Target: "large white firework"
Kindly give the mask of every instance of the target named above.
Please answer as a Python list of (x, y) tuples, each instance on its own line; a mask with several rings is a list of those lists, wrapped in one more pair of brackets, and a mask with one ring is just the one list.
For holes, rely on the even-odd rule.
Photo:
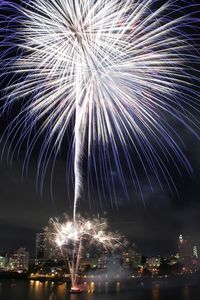
[[(88, 244), (90, 247), (94, 244), (97, 249), (99, 246), (102, 253), (102, 248), (107, 251), (113, 250), (119, 247), (122, 242), (122, 238), (119, 234), (108, 231), (107, 223), (105, 219), (88, 219), (78, 216), (76, 219), (76, 223), (74, 223), (74, 220), (66, 216), (65, 216), (63, 222), (56, 218), (51, 218), (49, 222), (49, 226), (45, 230), (47, 239), (51, 245), (60, 251), (63, 257), (67, 260), (71, 277), (73, 288), (77, 283), (77, 275), (79, 270), (82, 254), (84, 243)], [(124, 238), (123, 244), (125, 247), (126, 241)]]
[[(177, 1), (166, 1), (162, 5), (160, 1), (150, 0), (37, 0), (21, 1), (20, 5), (5, 1), (1, 2), (1, 11), (7, 10), (5, 27), (1, 32), (6, 35), (1, 55), (3, 76), (9, 76), (9, 83), (6, 89), (6, 100), (4, 108), (9, 108), (17, 102), (22, 107), (19, 114), (11, 123), (6, 131), (11, 145), (8, 152), (14, 149), (13, 153), (23, 145), (24, 140), (28, 141), (25, 162), (28, 162), (30, 155), (39, 139), (43, 138), (38, 165), (38, 172), (43, 179), (51, 154), (57, 155), (70, 124), (73, 124), (74, 173), (75, 181), (74, 214), (81, 190), (82, 180), (81, 161), (84, 151), (88, 157), (92, 157), (94, 168), (96, 173), (96, 161), (92, 151), (97, 145), (101, 145), (98, 159), (101, 163), (101, 172), (96, 176), (109, 184), (113, 182), (112, 168), (114, 161), (124, 189), (126, 190), (120, 159), (121, 155), (130, 168), (134, 183), (139, 186), (137, 172), (127, 149), (131, 147), (148, 178), (148, 168), (152, 171), (159, 182), (162, 175), (170, 187), (173, 183), (166, 163), (168, 159), (179, 169), (174, 157), (178, 158), (179, 164), (191, 171), (189, 164), (180, 146), (182, 142), (173, 125), (178, 122), (192, 131), (199, 124), (193, 113), (195, 109), (198, 113), (197, 92), (193, 87), (195, 74), (191, 71), (197, 58), (194, 50), (190, 46), (190, 40), (187, 35), (187, 29), (194, 23), (196, 18), (183, 13)], [(119, 146), (122, 151), (120, 157), (118, 152)], [(181, 33), (181, 26), (186, 29)]]
[(105, 219), (97, 219), (99, 218), (88, 219), (78, 216), (77, 221), (75, 226), (72, 218), (65, 216), (64, 221), (61, 221), (57, 218), (51, 218), (49, 222), (49, 227), (46, 228), (46, 234), (50, 241), (60, 248), (67, 245), (70, 249), (70, 243), (80, 243), (80, 241), (87, 240), (91, 246), (93, 244), (102, 245), (106, 250), (114, 248), (116, 244), (119, 244), (121, 238), (118, 234), (109, 232), (107, 223)]

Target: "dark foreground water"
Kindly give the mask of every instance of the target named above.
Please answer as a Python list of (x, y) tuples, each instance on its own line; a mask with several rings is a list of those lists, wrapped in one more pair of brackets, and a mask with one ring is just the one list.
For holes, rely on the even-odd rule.
[(55, 285), (51, 283), (42, 283), (38, 281), (18, 281), (14, 282), (8, 281), (0, 281), (0, 300), (196, 300), (200, 299), (200, 287), (196, 286), (186, 286), (177, 288), (165, 288), (153, 287), (152, 289), (144, 290), (138, 290), (124, 291), (120, 290), (120, 284), (116, 285), (116, 289), (111, 291), (109, 288), (109, 284), (105, 284), (98, 286), (94, 286), (94, 283), (88, 288), (88, 292), (83, 293), (78, 295), (70, 295), (66, 285), (64, 284), (59, 285)]

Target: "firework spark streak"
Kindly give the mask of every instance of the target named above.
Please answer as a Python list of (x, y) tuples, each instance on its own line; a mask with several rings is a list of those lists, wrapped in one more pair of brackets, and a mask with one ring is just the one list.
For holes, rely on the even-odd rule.
[[(173, 184), (169, 168), (173, 164), (179, 172), (182, 166), (189, 172), (193, 172), (182, 150), (184, 144), (173, 125), (178, 123), (194, 133), (198, 130), (199, 123), (195, 116), (199, 111), (198, 92), (195, 86), (197, 81), (194, 70), (197, 58), (193, 43), (195, 36), (187, 35), (187, 28), (195, 28), (197, 20), (193, 14), (187, 14), (187, 9), (199, 10), (197, 6), (181, 1), (168, 1), (163, 2), (152, 0), (76, 0), (35, 0), (26, 1), (22, 0), (20, 4), (1, 0), (1, 21), (4, 25), (1, 34), (3, 49), (1, 53), (1, 62), (2, 80), (9, 82), (5, 90), (3, 113), (10, 111), (16, 103), (21, 107), (20, 112), (7, 128), (3, 140), (9, 141), (8, 157), (12, 159), (15, 152), (20, 150), (26, 141), (25, 167), (27, 166), (31, 154), (40, 139), (43, 139), (38, 162), (38, 177), (43, 181), (51, 156), (56, 157), (71, 123), (74, 132), (72, 145), (74, 158), (73, 168), (75, 189), (74, 196), (74, 218), (75, 220), (77, 202), (81, 195), (82, 179), (82, 158), (85, 150), (86, 157), (91, 159), (98, 181), (102, 180), (108, 184), (111, 199), (115, 199), (113, 190), (114, 182), (113, 162), (125, 192), (127, 192), (119, 154), (120, 148), (136, 188), (141, 190), (135, 164), (136, 160), (140, 162), (150, 184), (149, 169), (153, 172), (159, 183), (164, 179), (170, 189)], [(93, 151), (99, 145), (98, 160), (100, 164), (100, 173), (96, 169), (97, 161)], [(134, 150), (135, 155), (134, 162), (130, 159), (129, 148)], [(91, 166), (89, 161), (88, 166), (88, 178), (91, 179)]]
[[(112, 233), (108, 232), (106, 220), (92, 219), (93, 220), (83, 218), (79, 216), (77, 217), (75, 227), (74, 224), (74, 220), (70, 219), (69, 217), (65, 216), (65, 221), (61, 222), (57, 219), (50, 219), (49, 223), (49, 227), (46, 228), (46, 235), (51, 244), (56, 245), (57, 248), (59, 248), (63, 256), (67, 255), (67, 259), (72, 280), (72, 287), (76, 286), (77, 276), (78, 271), (81, 257), (82, 250), (82, 246), (85, 240), (91, 246), (93, 243), (96, 247), (100, 246), (107, 250), (112, 250), (116, 248), (121, 242), (121, 237), (117, 234)], [(72, 259), (70, 259), (70, 249), (72, 243)]]

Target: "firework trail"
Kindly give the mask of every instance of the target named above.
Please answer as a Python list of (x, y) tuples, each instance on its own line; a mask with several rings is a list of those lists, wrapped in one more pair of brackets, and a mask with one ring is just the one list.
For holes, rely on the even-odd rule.
[[(122, 238), (119, 234), (110, 232), (108, 230), (107, 222), (103, 219), (97, 219), (93, 218), (92, 220), (88, 219), (78, 216), (76, 220), (76, 227), (74, 226), (74, 222), (70, 217), (65, 216), (64, 221), (60, 221), (59, 219), (55, 218), (50, 219), (49, 225), (46, 229), (46, 236), (50, 243), (58, 248), (63, 257), (67, 256), (68, 264), (72, 280), (72, 287), (75, 287), (77, 284), (77, 276), (79, 268), (82, 251), (82, 247), (84, 242), (88, 243), (90, 246), (94, 244), (97, 248), (100, 247), (106, 250), (113, 250), (117, 248), (121, 245)], [(72, 243), (72, 258), (70, 258), (70, 249)]]
[[(151, 185), (151, 179), (148, 173), (150, 169), (161, 186), (164, 179), (170, 189), (174, 185), (169, 166), (174, 165), (179, 172), (182, 166), (191, 173), (191, 167), (182, 149), (184, 144), (172, 124), (178, 124), (196, 134), (200, 124), (196, 116), (199, 111), (199, 93), (197, 89), (198, 79), (196, 65), (198, 61), (197, 52), (194, 47), (197, 22), (196, 14), (199, 10), (198, 5), (192, 4), (182, 1), (167, 1), (163, 3), (153, 0), (76, 0), (37, 0), (23, 1), (18, 4), (1, 0), (1, 21), (4, 25), (0, 32), (2, 41), (1, 61), (2, 81), (8, 83), (4, 90), (2, 114), (10, 112), (15, 104), (21, 107), (16, 118), (10, 123), (2, 139), (6, 145), (9, 140), (8, 156), (12, 160), (14, 153), (19, 152), (26, 142), (25, 168), (39, 140), (43, 139), (38, 160), (38, 177), (43, 181), (51, 157), (56, 157), (69, 129), (73, 127), (73, 138), (72, 144), (74, 160), (73, 168), (74, 178), (74, 219), (75, 221), (77, 202), (81, 195), (82, 180), (82, 159), (84, 151), (91, 160), (96, 174), (97, 182), (106, 182), (109, 187), (110, 198), (114, 200), (114, 176), (112, 171), (114, 163), (124, 191), (127, 193), (120, 157), (123, 156), (136, 188), (141, 190), (135, 164), (130, 157), (129, 149), (133, 148), (135, 155), (134, 161), (139, 161)], [(99, 146), (98, 161), (94, 155), (95, 146)], [(88, 178), (92, 178), (90, 162), (88, 163)], [(99, 161), (101, 166), (99, 174), (96, 166)]]

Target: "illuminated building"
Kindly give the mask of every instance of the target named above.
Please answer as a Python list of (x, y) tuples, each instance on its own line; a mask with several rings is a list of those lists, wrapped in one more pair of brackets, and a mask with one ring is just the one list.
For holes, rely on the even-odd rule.
[(4, 269), (6, 265), (6, 258), (1, 256), (0, 257), (0, 269)]
[(149, 268), (153, 268), (156, 267), (156, 268), (160, 266), (161, 262), (161, 258), (159, 257), (150, 257), (152, 258), (147, 258), (146, 261), (146, 263)]
[(138, 252), (137, 248), (136, 248), (135, 244), (132, 244), (127, 250), (122, 253), (122, 263), (123, 267), (127, 268), (132, 267), (138, 267), (141, 261), (141, 256)]
[(18, 250), (9, 255), (8, 269), (15, 271), (26, 271), (28, 270), (29, 258), (29, 252), (24, 249), (26, 248), (19, 248)]
[(192, 258), (193, 265), (199, 265), (200, 263), (200, 241), (198, 241), (194, 240), (192, 244), (192, 256), (193, 260)]
[(179, 238), (178, 246), (179, 248), (180, 261), (186, 265), (196, 264), (199, 263), (200, 249), (200, 241), (190, 239), (189, 237), (185, 238), (184, 239), (183, 235), (180, 235)]
[(193, 248), (193, 254), (194, 258), (198, 259), (199, 254), (198, 251), (199, 250), (197, 245), (194, 245)]
[(98, 258), (97, 263), (97, 268), (100, 269), (106, 269), (108, 267), (109, 261), (109, 257), (105, 255), (106, 256), (102, 256)]

